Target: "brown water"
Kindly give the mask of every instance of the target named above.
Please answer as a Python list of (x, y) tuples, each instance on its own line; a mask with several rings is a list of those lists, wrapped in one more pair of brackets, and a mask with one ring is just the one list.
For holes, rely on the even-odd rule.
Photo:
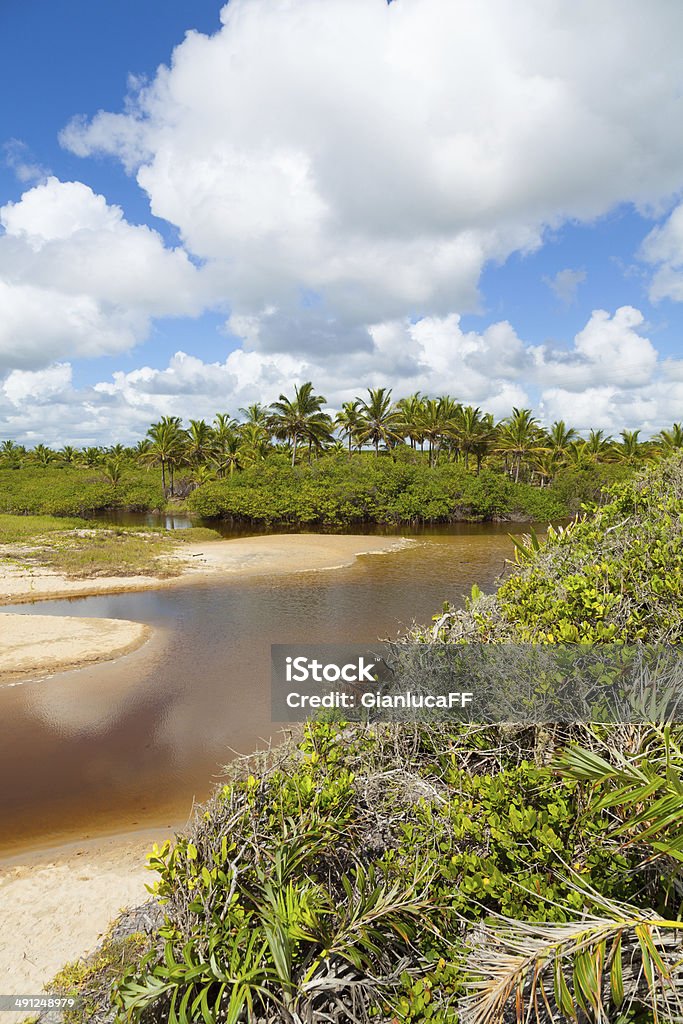
[(512, 552), (511, 525), (460, 524), (420, 532), (415, 544), (391, 554), (361, 556), (352, 567), (322, 572), (198, 585), (150, 592), (53, 601), (2, 609), (27, 614), (76, 615), (133, 619), (154, 626), (154, 638), (138, 651), (114, 662), (0, 689), (0, 852), (49, 845), (79, 837), (185, 821), (195, 800), (204, 800), (224, 765), (237, 753), (247, 753), (281, 735), (270, 719), (270, 645), (274, 643), (337, 642), (362, 643), (396, 635), (416, 621), (428, 622), (446, 600), (459, 605), (474, 583), (490, 591)]

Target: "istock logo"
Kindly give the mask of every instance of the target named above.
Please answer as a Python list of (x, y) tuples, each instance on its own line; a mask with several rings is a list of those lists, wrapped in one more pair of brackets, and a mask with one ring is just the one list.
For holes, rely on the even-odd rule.
[(364, 657), (360, 657), (354, 662), (349, 662), (342, 665), (332, 662), (326, 663), (303, 656), (293, 657), (287, 656), (286, 661), (286, 681), (299, 683), (311, 680), (318, 682), (334, 682), (341, 681), (350, 683), (357, 682), (373, 682), (376, 678), (371, 674), (375, 666), (374, 662), (366, 663)]

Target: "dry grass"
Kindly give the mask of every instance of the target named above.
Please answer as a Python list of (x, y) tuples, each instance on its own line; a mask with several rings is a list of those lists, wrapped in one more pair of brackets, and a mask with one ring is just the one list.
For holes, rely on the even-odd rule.
[(183, 570), (182, 562), (169, 557), (180, 545), (193, 542), (221, 539), (216, 532), (204, 528), (175, 531), (129, 527), (115, 527), (95, 526), (83, 520), (73, 520), (47, 516), (25, 517), (2, 515), (0, 519), (0, 567), (3, 561), (32, 568), (46, 567), (75, 579), (102, 577), (145, 575), (160, 577), (178, 576)]

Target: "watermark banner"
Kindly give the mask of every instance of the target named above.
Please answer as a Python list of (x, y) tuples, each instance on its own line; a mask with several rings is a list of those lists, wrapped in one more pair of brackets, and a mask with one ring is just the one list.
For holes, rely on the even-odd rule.
[(382, 642), (370, 645), (272, 645), (272, 718), (274, 722), (298, 722), (325, 716), (352, 721), (445, 721), (483, 723), (606, 722), (641, 722), (665, 719), (683, 721), (683, 663), (678, 646), (603, 644), (599, 645), (439, 644)]

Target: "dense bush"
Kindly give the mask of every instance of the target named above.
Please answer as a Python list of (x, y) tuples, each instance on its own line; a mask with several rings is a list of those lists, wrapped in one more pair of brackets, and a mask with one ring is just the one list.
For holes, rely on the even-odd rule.
[(148, 957), (116, 983), (116, 1003), (135, 1021), (222, 1021), (366, 1020), (451, 1021), (450, 1003), (462, 990), (462, 939), (468, 925), (494, 911), (550, 921), (564, 921), (568, 910), (582, 911), (588, 898), (565, 879), (567, 863), (609, 895), (623, 894), (638, 903), (648, 898), (653, 875), (634, 873), (636, 854), (619, 851), (609, 839), (610, 816), (599, 811), (579, 824), (580, 787), (525, 759), (520, 734), (506, 740), (490, 731), (482, 745), (476, 735), (387, 727), (351, 730), (321, 722), (309, 726), (302, 741), (257, 775), (242, 773), (218, 792), (189, 834), (153, 853), (150, 864), (160, 874), (156, 888), (167, 918)]
[(350, 460), (343, 456), (327, 456), (311, 464), (291, 467), (284, 458), (271, 457), (266, 463), (252, 467), (223, 480), (202, 485), (188, 498), (188, 508), (205, 517), (231, 517), (249, 521), (344, 525), (359, 522), (397, 523), (455, 521), (462, 520), (521, 519), (545, 521), (566, 517), (578, 508), (571, 495), (570, 478), (565, 472), (561, 491), (514, 483), (502, 472), (486, 468), (478, 475), (456, 463), (442, 463), (432, 469), (425, 463), (361, 454)]
[(479, 640), (506, 639), (525, 642), (628, 642), (639, 641), (677, 643), (683, 638), (682, 594), (683, 590), (683, 457), (677, 454), (640, 474), (636, 479), (613, 485), (603, 505), (566, 528), (552, 531), (542, 546), (532, 538), (517, 550), (517, 562), (494, 596), (477, 596), (465, 610), (446, 611), (439, 619), (436, 632), (441, 640)]
[(15, 514), (77, 516), (114, 508), (148, 511), (163, 507), (164, 499), (159, 474), (131, 467), (124, 469), (120, 482), (113, 486), (99, 469), (68, 466), (32, 466), (18, 469), (0, 469), (0, 512)]

